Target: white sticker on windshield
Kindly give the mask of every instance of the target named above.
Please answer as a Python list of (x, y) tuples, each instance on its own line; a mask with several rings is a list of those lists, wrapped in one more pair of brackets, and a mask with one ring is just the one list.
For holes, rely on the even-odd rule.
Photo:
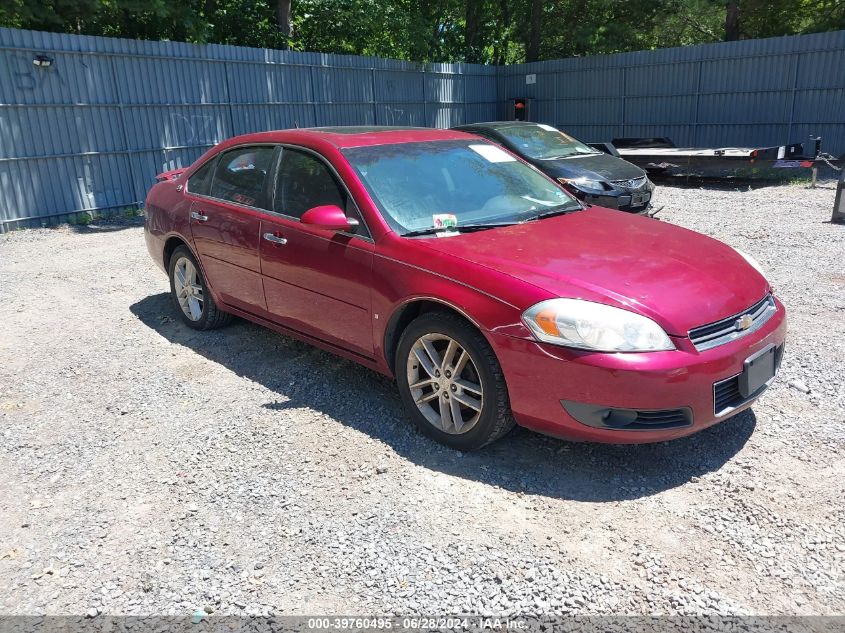
[(538, 124), (538, 127), (547, 131), (556, 132), (558, 132), (558, 130), (552, 126), (544, 124)]
[(483, 157), (491, 163), (513, 162), (517, 159), (500, 148), (493, 145), (486, 144), (480, 145), (469, 145), (469, 148)]
[(441, 214), (434, 214), (432, 217), (434, 229), (447, 229), (457, 227), (457, 218), (455, 214), (447, 213), (443, 213)]

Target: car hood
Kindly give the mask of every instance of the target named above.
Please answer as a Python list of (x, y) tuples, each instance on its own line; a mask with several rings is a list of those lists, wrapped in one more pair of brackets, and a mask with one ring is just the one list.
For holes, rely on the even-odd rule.
[[(451, 276), (472, 285), (472, 276), (484, 271), (472, 271), (473, 264), (505, 274), (546, 291), (550, 297), (568, 297), (600, 302), (634, 311), (654, 319), (670, 334), (684, 337), (690, 329), (742, 312), (763, 297), (769, 289), (768, 282), (732, 248), (714, 239), (665, 222), (598, 207), (592, 207), (586, 210), (517, 225), (449, 237), (418, 240), (421, 245), (463, 261), (463, 265), (451, 266)], [(454, 274), (459, 267), (467, 276)]]
[(604, 153), (579, 156), (550, 160), (534, 160), (534, 164), (543, 171), (555, 178), (574, 178), (581, 177), (593, 180), (600, 180), (613, 181), (640, 178), (646, 175), (642, 169), (620, 158)]

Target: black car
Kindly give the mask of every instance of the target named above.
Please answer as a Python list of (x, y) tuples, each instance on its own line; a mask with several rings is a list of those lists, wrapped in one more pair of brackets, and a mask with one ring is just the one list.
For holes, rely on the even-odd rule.
[(649, 213), (654, 186), (642, 169), (622, 159), (594, 149), (550, 125), (518, 121), (506, 121), (469, 124), (455, 127), (454, 129), (482, 136), (502, 145), (537, 167), (546, 174), (562, 183), (566, 188), (579, 198), (593, 204), (635, 213)]

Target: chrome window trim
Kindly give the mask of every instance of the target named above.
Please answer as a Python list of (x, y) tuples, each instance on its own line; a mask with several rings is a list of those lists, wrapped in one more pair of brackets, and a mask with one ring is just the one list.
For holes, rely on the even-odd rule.
[[(338, 234), (360, 239), (370, 243), (375, 243), (372, 233), (357, 202), (352, 195), (345, 182), (331, 163), (318, 152), (305, 147), (289, 143), (271, 142), (249, 143), (237, 145), (217, 153), (199, 166), (194, 173), (207, 163), (217, 159), (224, 154), (232, 150), (262, 146), (278, 147), (282, 149), (282, 155), (285, 148), (302, 151), (313, 155), (327, 166), (335, 178), (340, 183), (348, 198), (354, 205), (368, 235), (361, 235), (344, 231), (337, 231)], [(247, 205), (206, 195), (193, 192), (187, 187), (189, 176), (185, 183), (184, 193), (189, 194), (193, 197), (210, 201), (234, 206), (263, 213), (267, 213), (277, 217), (301, 224), (301, 219), (269, 209)], [(274, 185), (272, 198), (269, 202), (272, 207), (275, 201), (275, 185), (281, 158), (280, 154), (279, 161), (274, 161), (273, 170), (273, 181)], [(209, 188), (210, 192), (213, 185), (215, 173), (213, 173)]]

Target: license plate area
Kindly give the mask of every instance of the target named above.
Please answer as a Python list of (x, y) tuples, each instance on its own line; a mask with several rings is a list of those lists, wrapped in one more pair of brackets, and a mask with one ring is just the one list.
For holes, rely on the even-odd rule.
[(643, 193), (638, 193), (632, 194), (632, 198), (631, 207), (638, 207), (647, 204), (650, 199), (651, 194), (648, 192)]
[(764, 387), (775, 376), (776, 370), (776, 346), (770, 345), (744, 360), (743, 371), (738, 378), (738, 384), (740, 395), (744, 398), (748, 398)]

